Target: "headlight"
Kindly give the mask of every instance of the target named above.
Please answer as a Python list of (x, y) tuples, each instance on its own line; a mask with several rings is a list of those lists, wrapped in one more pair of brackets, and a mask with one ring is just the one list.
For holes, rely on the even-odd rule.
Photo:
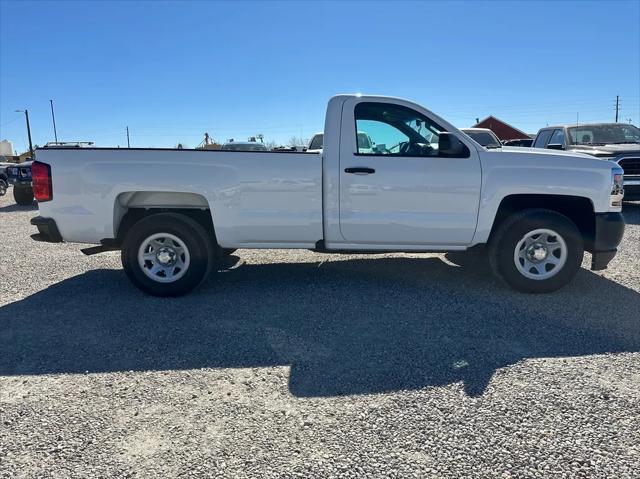
[(610, 200), (610, 207), (621, 207), (624, 194), (624, 188), (623, 171), (620, 167), (612, 169), (612, 180)]

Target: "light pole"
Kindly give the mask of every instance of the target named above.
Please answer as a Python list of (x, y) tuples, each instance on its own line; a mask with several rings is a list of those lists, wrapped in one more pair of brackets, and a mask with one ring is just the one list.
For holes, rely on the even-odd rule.
[(33, 159), (34, 154), (33, 153), (33, 149), (31, 135), (30, 125), (28, 111), (27, 109), (23, 110), (14, 110), (16, 111), (14, 112), (25, 113), (26, 121), (28, 136), (29, 146), (30, 156), (33, 161)]

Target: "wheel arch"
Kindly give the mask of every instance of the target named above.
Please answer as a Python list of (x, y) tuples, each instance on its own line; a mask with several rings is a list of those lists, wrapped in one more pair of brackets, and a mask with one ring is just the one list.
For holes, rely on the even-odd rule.
[(114, 231), (116, 239), (121, 242), (134, 224), (143, 218), (155, 214), (169, 212), (182, 214), (198, 222), (212, 238), (216, 243), (216, 238), (212, 212), (208, 200), (202, 195), (189, 192), (136, 191), (121, 193), (116, 197), (114, 207)]
[(591, 199), (587, 197), (568, 195), (542, 194), (516, 194), (505, 196), (501, 201), (495, 215), (489, 237), (489, 242), (500, 224), (514, 213), (531, 208), (541, 208), (555, 211), (569, 218), (578, 228), (584, 240), (586, 250), (591, 251), (595, 234), (595, 212), (594, 205)]

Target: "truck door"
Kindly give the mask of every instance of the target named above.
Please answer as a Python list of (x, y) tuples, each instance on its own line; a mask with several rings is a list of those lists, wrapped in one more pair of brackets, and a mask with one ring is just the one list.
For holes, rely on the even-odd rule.
[(383, 99), (368, 101), (360, 98), (345, 101), (342, 121), (340, 155), (340, 231), (346, 243), (411, 246), (465, 245), (471, 243), (476, 227), (481, 185), (481, 169), (478, 154), (473, 144), (464, 138), (460, 138), (467, 146), (468, 151), (455, 158), (445, 157), (439, 151), (439, 133), (446, 131), (425, 113), (393, 101)]

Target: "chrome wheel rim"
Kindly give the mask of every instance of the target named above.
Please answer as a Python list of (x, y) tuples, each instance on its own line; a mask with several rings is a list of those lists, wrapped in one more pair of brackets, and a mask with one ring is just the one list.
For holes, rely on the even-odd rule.
[(141, 269), (145, 275), (154, 281), (162, 283), (169, 283), (177, 281), (186, 274), (190, 264), (190, 254), (188, 249), (184, 242), (176, 236), (168, 233), (157, 233), (148, 237), (141, 243), (138, 253), (138, 262)]
[(4, 179), (0, 179), (0, 196), (2, 196), (7, 193), (6, 192), (8, 187), (8, 185)]
[(560, 272), (565, 264), (568, 256), (568, 251), (565, 240), (555, 231), (548, 229), (537, 229), (526, 233), (517, 244), (514, 253), (514, 261), (517, 268), (520, 273), (527, 278), (535, 280), (545, 280), (554, 276)]

